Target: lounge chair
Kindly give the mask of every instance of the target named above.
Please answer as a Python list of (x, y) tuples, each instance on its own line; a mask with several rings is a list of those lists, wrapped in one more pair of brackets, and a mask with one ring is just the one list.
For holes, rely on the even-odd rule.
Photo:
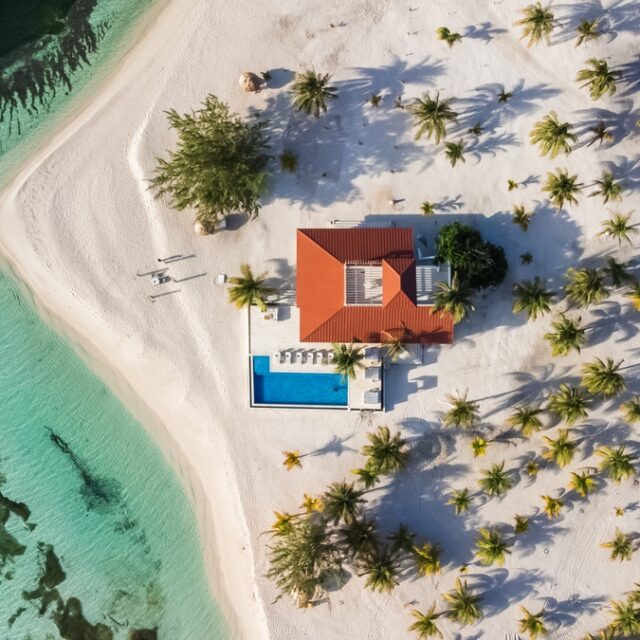
[(286, 364), (292, 364), (292, 358), (293, 354), (292, 354), (291, 350), (287, 350), (286, 352), (285, 350), (285, 356), (284, 360)]
[(376, 346), (373, 346), (365, 348), (365, 359), (370, 360), (376, 362), (380, 362), (380, 348)]
[(273, 361), (278, 364), (281, 364), (282, 362), (282, 352), (280, 351), (275, 351), (273, 355)]
[(380, 405), (380, 392), (377, 388), (373, 390), (369, 390), (364, 392), (363, 399), (363, 403), (366, 405)]
[(305, 356), (304, 351), (300, 350), (295, 352), (294, 361), (297, 364), (304, 364), (305, 360)]
[(328, 352), (327, 361), (330, 365), (332, 363), (335, 357), (335, 355), (333, 351)]
[(365, 379), (372, 381), (376, 381), (376, 382), (380, 381), (380, 371), (381, 367), (379, 366), (371, 366), (366, 368), (365, 373)]

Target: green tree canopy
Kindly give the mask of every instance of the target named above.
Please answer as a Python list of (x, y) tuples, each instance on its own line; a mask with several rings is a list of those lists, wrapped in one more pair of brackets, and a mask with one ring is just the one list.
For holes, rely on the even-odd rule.
[(197, 219), (210, 229), (221, 218), (233, 212), (242, 212), (255, 217), (260, 209), (259, 198), (266, 188), (268, 156), (266, 152), (268, 139), (264, 132), (264, 123), (246, 123), (214, 95), (208, 95), (199, 110), (181, 115), (171, 108), (167, 113), (170, 126), (178, 132), (177, 148), (169, 153), (168, 159), (158, 158), (155, 175), (150, 182), (156, 196), (169, 195), (172, 206), (181, 211), (190, 208), (195, 208)]
[(508, 270), (508, 265), (503, 248), (490, 242), (483, 240), (481, 234), (471, 226), (458, 222), (442, 227), (436, 243), (437, 261), (450, 263), (453, 271), (458, 274), (460, 281), (466, 283), (470, 289), (478, 289), (501, 284), (505, 277)]

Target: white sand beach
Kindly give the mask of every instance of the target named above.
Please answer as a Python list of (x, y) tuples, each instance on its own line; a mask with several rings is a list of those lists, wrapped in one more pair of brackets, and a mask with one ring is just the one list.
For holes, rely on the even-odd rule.
[[(506, 430), (505, 418), (519, 400), (542, 400), (563, 381), (578, 381), (580, 365), (596, 356), (623, 359), (629, 392), (640, 393), (637, 370), (640, 341), (637, 315), (619, 289), (604, 303), (579, 312), (590, 336), (583, 353), (553, 359), (543, 338), (552, 317), (529, 321), (511, 312), (512, 284), (538, 275), (559, 291), (567, 267), (595, 263), (607, 254), (627, 262), (638, 251), (595, 236), (611, 211), (636, 211), (634, 222), (640, 221), (640, 144), (637, 54), (640, 2), (602, 0), (610, 28), (600, 39), (575, 47), (575, 26), (601, 3), (566, 2), (553, 5), (560, 24), (549, 45), (527, 48), (514, 24), (526, 2), (511, 0), (450, 0), (439, 2), (252, 0), (171, 0), (95, 96), (24, 168), (0, 198), (0, 249), (46, 310), (60, 320), (127, 405), (140, 417), (181, 477), (197, 514), (212, 591), (225, 610), (234, 637), (255, 640), (408, 639), (411, 608), (427, 609), (453, 587), (460, 565), (471, 562), (477, 528), (511, 524), (515, 513), (532, 516), (531, 532), (518, 539), (503, 568), (470, 566), (466, 578), (484, 597), (485, 618), (464, 630), (444, 619), (440, 625), (446, 638), (500, 638), (517, 630), (518, 606), (548, 610), (552, 638), (579, 638), (607, 624), (606, 601), (624, 596), (638, 579), (638, 551), (631, 562), (613, 563), (599, 545), (620, 530), (638, 533), (638, 488), (633, 480), (605, 484), (585, 502), (566, 495), (566, 509), (556, 521), (542, 516), (540, 495), (566, 492), (570, 471), (597, 466), (596, 447), (617, 442), (638, 453), (638, 427), (624, 424), (616, 401), (601, 403), (575, 432), (581, 445), (570, 467), (543, 469), (535, 480), (523, 477), (503, 499), (477, 499), (469, 515), (458, 517), (445, 502), (451, 489), (476, 486), (482, 470), (503, 459), (514, 472), (559, 429), (555, 425), (529, 439), (496, 439), (484, 458), (473, 459), (468, 437), (440, 425), (446, 394), (458, 390), (479, 401), (483, 432), (494, 438)], [(456, 219), (474, 224), (486, 238), (505, 247), (511, 268), (504, 284), (476, 299), (476, 312), (457, 328), (453, 346), (429, 349), (423, 366), (393, 366), (386, 383), (386, 411), (364, 419), (358, 411), (250, 409), (248, 399), (247, 313), (227, 303), (225, 288), (214, 284), (215, 274), (235, 275), (242, 261), (292, 287), (295, 283), (295, 232), (298, 227), (323, 226), (335, 219), (413, 223), (425, 199), (443, 204), (433, 218), (419, 220), (431, 232)], [(405, 521), (417, 533), (443, 546), (442, 575), (402, 581), (390, 595), (370, 592), (356, 575), (313, 610), (299, 610), (266, 579), (268, 531), (275, 510), (296, 512), (305, 493), (316, 494), (360, 465), (367, 431), (382, 423), (402, 430), (415, 446), (411, 465), (369, 497), (384, 532)], [(269, 118), (273, 155), (293, 146), (300, 160), (296, 176), (276, 171), (259, 218), (249, 222), (233, 215), (228, 230), (205, 238), (194, 236), (192, 214), (176, 212), (146, 189), (157, 158), (175, 143), (163, 111), (194, 109), (211, 92), (243, 115)], [(414, 138), (410, 114), (392, 105), (438, 90), (462, 115), (447, 139), (467, 141), (466, 162), (452, 169), (439, 144)], [(340, 95), (318, 121), (293, 113), (288, 84), (296, 72), (309, 68), (332, 74)], [(542, 157), (527, 139), (532, 126), (552, 109), (574, 125), (580, 139), (570, 156)], [(592, 102), (574, 78), (591, 57), (606, 57), (611, 65), (636, 64), (614, 95)], [(549, 206), (542, 191), (545, 174), (564, 166), (586, 183), (577, 204), (558, 211)], [(600, 198), (586, 197), (604, 169), (611, 169), (626, 185), (622, 202), (603, 206)], [(170, 294), (151, 302), (147, 296), (160, 292), (143, 274), (158, 268), (157, 259), (178, 254), (187, 257), (170, 265)], [(270, 86), (257, 95), (243, 93), (237, 83), (242, 71), (271, 71)], [(537, 211), (526, 234), (511, 222), (514, 203)], [(587, 146), (598, 120), (612, 122), (614, 142)], [(303, 468), (287, 472), (280, 463), (285, 449), (304, 452)], [(452, 49), (434, 35), (442, 24), (465, 35)], [(477, 141), (466, 131), (480, 120), (488, 129)], [(506, 105), (496, 103), (502, 88), (514, 94)], [(378, 109), (367, 103), (372, 93), (383, 94)], [(520, 265), (520, 254), (530, 251), (533, 264)], [(508, 178), (525, 184), (508, 193)]]

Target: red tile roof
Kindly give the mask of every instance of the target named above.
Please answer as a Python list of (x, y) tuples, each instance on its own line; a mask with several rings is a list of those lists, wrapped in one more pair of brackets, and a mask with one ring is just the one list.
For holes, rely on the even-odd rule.
[[(417, 306), (416, 301), (416, 280), (412, 230), (408, 228), (351, 228), (347, 229), (299, 229), (297, 233), (297, 305), (300, 309), (300, 339), (304, 342), (359, 342), (382, 343), (390, 335), (400, 338), (403, 342), (426, 343), (451, 343), (453, 339), (453, 320), (449, 313), (434, 312), (432, 306)], [(382, 265), (383, 305), (345, 305), (345, 264)]]

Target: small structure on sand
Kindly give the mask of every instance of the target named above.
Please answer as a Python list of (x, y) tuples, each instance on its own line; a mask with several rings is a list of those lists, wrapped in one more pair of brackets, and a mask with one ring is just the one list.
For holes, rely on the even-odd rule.
[(261, 77), (254, 73), (250, 72), (245, 72), (241, 74), (239, 79), (239, 83), (242, 89), (246, 92), (253, 93), (257, 93), (261, 91), (262, 85), (266, 83)]

